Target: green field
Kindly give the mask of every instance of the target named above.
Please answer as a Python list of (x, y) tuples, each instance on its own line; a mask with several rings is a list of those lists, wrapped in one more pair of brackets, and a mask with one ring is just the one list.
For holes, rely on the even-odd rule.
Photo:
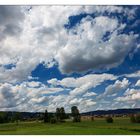
[(64, 123), (48, 124), (50, 123), (45, 124), (42, 122), (21, 122), (17, 125), (16, 123), (2, 124), (0, 124), (0, 134), (3, 135), (9, 135), (7, 134), (14, 135), (139, 135), (140, 133), (140, 124), (136, 123), (131, 123), (129, 120), (129, 118), (123, 118), (117, 119), (119, 118), (115, 119), (114, 118), (114, 123), (111, 124), (107, 123), (106, 122), (104, 119), (95, 119), (95, 121), (83, 121), (79, 123), (74, 123), (69, 121)]

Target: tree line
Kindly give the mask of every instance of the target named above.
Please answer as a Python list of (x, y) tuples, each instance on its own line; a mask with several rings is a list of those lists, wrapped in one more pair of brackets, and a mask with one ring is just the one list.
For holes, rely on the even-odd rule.
[(0, 123), (4, 123), (15, 122), (18, 124), (19, 120), (21, 119), (20, 112), (15, 112), (11, 114), (13, 115), (9, 115), (8, 112), (0, 112)]
[(50, 122), (51, 123), (61, 122), (65, 122), (65, 119), (67, 119), (71, 116), (73, 121), (74, 122), (80, 122), (81, 121), (81, 117), (78, 109), (76, 106), (73, 106), (71, 109), (71, 114), (69, 117), (69, 115), (65, 113), (65, 111), (64, 107), (58, 108), (56, 108), (56, 112), (53, 114), (48, 113), (47, 109), (46, 111), (45, 109), (44, 119), (44, 123)]
[[(76, 106), (72, 106), (74, 107), (71, 107), (71, 113), (65, 113), (65, 111), (64, 107), (58, 108), (57, 107), (55, 113), (49, 113), (46, 109), (44, 113), (38, 113), (36, 114), (38, 115), (34, 115), (37, 113), (33, 113), (31, 116), (29, 116), (26, 118), (24, 114), (21, 112), (10, 112), (12, 113), (6, 112), (0, 112), (0, 123), (7, 123), (11, 122), (15, 123), (14, 122), (18, 124), (20, 120), (21, 121), (34, 121), (32, 120), (42, 121), (40, 122), (44, 121), (44, 123), (52, 123), (61, 122), (65, 122), (66, 118), (67, 119), (71, 120), (70, 119), (74, 122), (81, 122), (81, 116), (79, 112), (79, 110)], [(134, 114), (131, 114), (129, 115), (130, 119), (131, 122), (134, 123), (140, 123), (140, 114), (138, 113)], [(113, 117), (110, 116), (112, 115), (109, 115), (105, 117), (106, 122), (108, 123), (112, 123), (114, 122)], [(94, 121), (94, 116), (88, 116), (86, 117), (90, 117), (91, 121)]]

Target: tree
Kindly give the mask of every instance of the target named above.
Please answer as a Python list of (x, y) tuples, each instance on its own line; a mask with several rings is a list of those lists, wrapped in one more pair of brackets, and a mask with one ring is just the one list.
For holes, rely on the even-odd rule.
[(136, 120), (134, 114), (131, 114), (130, 116), (130, 120), (132, 123), (136, 123)]
[(94, 116), (91, 116), (91, 121), (94, 121)]
[(135, 119), (137, 123), (140, 123), (140, 114), (136, 114)]
[(60, 121), (63, 122), (64, 122), (64, 120), (66, 117), (65, 111), (63, 106), (62, 108), (61, 106), (60, 111)]
[(60, 108), (56, 108), (56, 118), (59, 123), (60, 120)]
[(21, 117), (21, 113), (20, 112), (16, 112), (14, 118), (16, 122), (17, 126)]
[(56, 120), (59, 122), (64, 122), (64, 120), (66, 117), (66, 116), (65, 112), (64, 107), (60, 107), (62, 108), (56, 108)]
[(78, 109), (76, 106), (73, 106), (71, 109), (71, 114), (73, 118), (73, 122), (80, 122), (81, 121), (81, 117)]
[(57, 123), (57, 121), (55, 117), (54, 117), (50, 119), (50, 123), (53, 124)]
[(106, 117), (106, 122), (109, 123), (113, 123), (113, 118), (111, 116), (107, 116), (109, 117)]
[(44, 119), (44, 123), (46, 123), (50, 121), (49, 115), (47, 110), (45, 110)]
[(130, 121), (133, 123), (140, 123), (140, 114), (134, 114), (136, 115), (132, 114), (130, 116)]
[(8, 112), (0, 112), (0, 123), (6, 123), (10, 122), (10, 118), (9, 117)]

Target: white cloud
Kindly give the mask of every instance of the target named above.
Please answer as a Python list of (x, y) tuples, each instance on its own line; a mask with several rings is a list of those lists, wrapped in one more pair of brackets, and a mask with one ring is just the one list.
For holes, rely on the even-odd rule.
[(22, 10), (22, 7), (18, 6), (20, 7), (14, 6), (2, 6), (1, 4), (0, 9), (0, 20), (1, 18), (0, 23), (0, 41), (1, 41), (7, 37), (8, 36), (14, 36), (18, 37), (18, 33), (19, 35), (22, 30), (21, 24), (24, 19), (24, 14)]
[(94, 92), (87, 92), (87, 93), (82, 96), (85, 97), (89, 97), (96, 96), (98, 94)]
[(41, 82), (30, 81), (32, 82), (28, 82), (27, 84), (29, 87), (33, 87), (34, 88), (35, 87), (39, 87), (41, 84)]
[[(0, 84), (0, 108), (12, 108), (20, 106), (22, 104), (28, 104), (30, 101), (30, 104), (35, 105), (39, 103), (43, 103), (48, 102), (48, 97), (45, 95), (47, 95), (60, 92), (64, 90), (65, 89), (59, 88), (52, 88), (38, 82), (23, 82), (23, 83), (15, 85), (14, 85), (7, 83)], [(22, 111), (21, 109), (20, 111)], [(27, 109), (28, 111), (28, 108)]]
[(114, 97), (120, 92), (128, 87), (130, 83), (128, 79), (124, 78), (122, 81), (118, 80), (115, 81), (114, 84), (112, 84), (106, 87), (104, 93), (103, 93), (98, 96), (97, 95), (97, 99), (101, 99), (104, 100), (104, 98), (109, 97), (113, 97), (114, 95)]
[[(10, 26), (6, 26), (10, 23), (13, 27), (7, 30), (13, 35), (11, 36), (6, 32), (5, 36), (0, 44), (0, 82), (8, 82), (13, 83), (20, 82), (27, 79), (31, 74), (31, 73), (39, 64), (43, 62), (46, 67), (51, 67), (55, 64), (58, 63), (60, 70), (65, 73), (77, 72), (81, 72), (100, 68), (110, 68), (115, 66), (121, 63), (125, 57), (134, 45), (133, 41), (135, 37), (133, 34), (129, 35), (116, 35), (114, 30), (120, 30), (124, 28), (123, 25), (118, 22), (117, 18), (113, 18), (102, 16), (105, 11), (109, 13), (123, 13), (124, 15), (135, 14), (134, 10), (129, 10), (125, 8), (114, 6), (33, 6), (29, 12), (26, 7), (14, 6), (8, 6), (5, 8), (0, 7), (1, 13), (0, 15), (2, 19), (0, 23), (1, 29), (2, 31), (3, 27), (7, 28)], [(72, 29), (68, 31), (64, 27), (64, 25), (69, 23), (69, 17), (74, 15), (78, 15), (82, 13), (94, 13), (97, 17), (92, 20), (90, 16), (85, 18), (78, 24)], [(99, 43), (103, 35), (108, 31), (112, 32), (109, 41)], [(3, 66), (13, 64), (16, 66), (10, 69), (7, 69)], [(17, 28), (21, 28), (20, 34), (13, 36), (17, 32)], [(74, 35), (73, 32), (77, 32), (77, 35)], [(101, 50), (104, 48), (104, 51)]]
[(135, 72), (130, 74), (124, 74), (125, 77), (131, 78), (140, 77), (140, 71), (139, 70)]
[(68, 103), (71, 105), (79, 105), (80, 103), (83, 99), (82, 98), (78, 99), (79, 98), (75, 98), (73, 99)]
[(140, 90), (134, 89), (130, 89), (126, 90), (126, 92), (124, 94), (124, 96), (118, 97), (114, 100), (118, 101), (123, 101), (121, 102), (130, 101), (139, 101), (140, 97)]
[(70, 92), (71, 93), (69, 94), (74, 96), (86, 93), (89, 89), (93, 87), (92, 83), (90, 82), (88, 83), (86, 83), (80, 87), (74, 89)]
[(88, 111), (96, 105), (96, 102), (91, 99), (85, 99), (71, 96), (67, 95), (59, 95), (57, 96), (53, 96), (49, 97), (49, 102), (47, 108), (50, 112), (51, 111), (55, 112), (56, 108), (59, 107), (65, 107), (66, 112), (70, 112), (71, 111), (71, 107), (75, 105), (79, 108), (80, 112)]
[(60, 85), (64, 87), (71, 88), (75, 88), (69, 92), (71, 94), (69, 95), (76, 96), (81, 94), (85, 94), (89, 89), (94, 88), (99, 85), (103, 82), (107, 80), (115, 80), (117, 77), (111, 74), (107, 74), (105, 73), (103, 74), (91, 74), (85, 75), (82, 77), (76, 78), (68, 77), (70, 78), (65, 78), (61, 80), (53, 79), (46, 81), (50, 84), (56, 86)]
[(116, 80), (118, 81), (114, 81), (116, 82), (112, 85), (110, 85), (105, 89), (105, 93), (104, 94), (106, 95), (110, 95), (116, 93), (117, 93), (122, 90), (127, 88), (130, 83), (129, 83), (128, 79), (124, 78), (122, 81)]
[[(112, 19), (108, 17), (107, 17), (100, 16), (95, 18), (87, 17), (82, 20), (80, 24), (79, 24), (72, 30), (70, 30), (70, 33), (67, 44), (57, 53), (56, 58), (58, 62), (59, 66), (59, 68), (63, 73), (84, 72), (91, 70), (102, 69), (109, 69), (117, 66), (122, 63), (124, 59), (130, 51), (135, 46), (135, 40), (137, 36), (137, 35), (132, 34), (128, 35), (124, 34), (118, 35), (117, 33), (119, 30), (124, 28), (125, 26), (119, 23), (118, 23), (117, 19)], [(106, 42), (102, 40), (108, 31), (110, 33), (109, 38)]]
[(135, 85), (136, 86), (140, 87), (140, 81), (139, 79)]
[(140, 91), (139, 90), (133, 89), (129, 89), (129, 88), (125, 91), (124, 95), (131, 95), (136, 94)]
[[(114, 15), (113, 19), (109, 16), (102, 16), (105, 11), (109, 15), (112, 13), (120, 13), (128, 17), (131, 17), (130, 20), (135, 16), (135, 9), (131, 10), (127, 8), (115, 6), (33, 6), (29, 12), (25, 7), (15, 6), (0, 6), (0, 84), (0, 108), (4, 110), (35, 111), (41, 111), (48, 107), (49, 111), (54, 111), (56, 107), (63, 106), (70, 110), (68, 103), (75, 104), (83, 111), (88, 111), (98, 104), (91, 99), (86, 99), (96, 94), (89, 91), (92, 88), (94, 88), (107, 80), (116, 80), (117, 77), (111, 74), (90, 74), (77, 78), (69, 77), (61, 80), (53, 79), (49, 80), (50, 87), (39, 82), (22, 82), (28, 79), (33, 80), (30, 73), (41, 63), (42, 63), (49, 68), (56, 64), (57, 64), (61, 72), (68, 74), (68, 73), (79, 72), (77, 73), (85, 72), (90, 70), (103, 69), (103, 68), (108, 69), (117, 66), (121, 64), (132, 48), (137, 46), (134, 43), (137, 36), (132, 33), (127, 34), (118, 34), (118, 31), (123, 30), (126, 25), (121, 23)], [(69, 17), (82, 14), (83, 13), (95, 13), (95, 19), (88, 16), (84, 18), (71, 29), (65, 29), (64, 25), (69, 23)], [(120, 89), (126, 88), (129, 80), (125, 79), (122, 81), (117, 81), (112, 85), (106, 89), (106, 93), (116, 92)], [(101, 39), (105, 37), (107, 32), (111, 32), (106, 41)], [(70, 94), (61, 94), (57, 95), (54, 93), (60, 93), (64, 91)], [(83, 93), (84, 99), (77, 97)], [(139, 94), (133, 94), (134, 98), (138, 98)], [(9, 69), (5, 67), (10, 65), (14, 65)], [(135, 75), (128, 75), (131, 76), (136, 76), (140, 73), (136, 73)], [(57, 86), (62, 86), (62, 88), (58, 88)]]
[(56, 86), (60, 85), (64, 87), (71, 87), (75, 88), (76, 87), (80, 87), (85, 84), (87, 83), (91, 83), (93, 88), (94, 87), (95, 87), (99, 85), (106, 80), (115, 80), (117, 77), (111, 74), (104, 73), (102, 74), (89, 74), (82, 76), (78, 78), (75, 78), (71, 77), (65, 78), (61, 80), (57, 80), (56, 78), (46, 81), (50, 84)]

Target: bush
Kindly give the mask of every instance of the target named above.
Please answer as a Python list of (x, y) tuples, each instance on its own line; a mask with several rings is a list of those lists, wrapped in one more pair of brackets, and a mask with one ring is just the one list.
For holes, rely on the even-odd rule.
[(94, 116), (92, 116), (91, 119), (91, 121), (94, 121)]
[(133, 123), (140, 123), (140, 114), (135, 114), (137, 115), (132, 114), (131, 116), (130, 114), (130, 121)]
[(113, 118), (109, 116), (107, 117), (106, 118), (106, 122), (109, 123), (113, 123)]
[(8, 114), (5, 112), (0, 112), (0, 123), (8, 123), (10, 120), (9, 121)]
[(65, 123), (65, 120), (60, 120), (60, 122)]
[(131, 115), (130, 116), (130, 120), (132, 123), (136, 123), (136, 120), (134, 114), (133, 114)]
[(140, 123), (140, 114), (136, 114), (135, 119), (136, 123)]
[(73, 117), (73, 122), (81, 122), (81, 118), (79, 114), (78, 116)]
[(51, 118), (50, 121), (51, 124), (55, 124), (57, 122), (56, 118)]

